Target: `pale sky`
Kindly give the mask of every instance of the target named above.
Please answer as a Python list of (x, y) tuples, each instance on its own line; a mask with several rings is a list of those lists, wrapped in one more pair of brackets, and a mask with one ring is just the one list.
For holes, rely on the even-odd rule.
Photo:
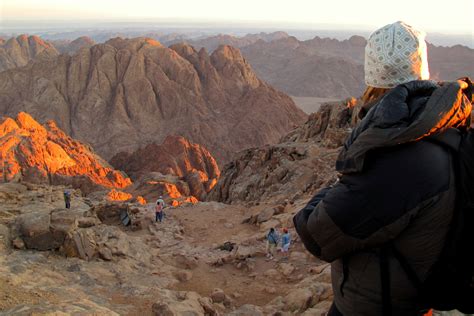
[(381, 0), (377, 1), (359, 0), (245, 0), (224, 1), (220, 0), (57, 0), (0, 0), (0, 20), (83, 20), (129, 20), (152, 19), (158, 21), (162, 19), (177, 19), (192, 22), (218, 21), (232, 22), (247, 21), (256, 23), (277, 25), (281, 23), (307, 27), (312, 25), (321, 24), (341, 25), (347, 28), (360, 26), (365, 28), (378, 27), (401, 20), (423, 30), (451, 33), (474, 33), (474, 0), (455, 0), (450, 2), (434, 0)]

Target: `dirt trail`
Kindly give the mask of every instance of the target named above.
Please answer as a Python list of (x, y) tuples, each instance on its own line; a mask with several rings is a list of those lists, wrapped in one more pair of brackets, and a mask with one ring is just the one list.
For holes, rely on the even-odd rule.
[[(237, 306), (248, 304), (262, 306), (268, 303), (277, 296), (285, 296), (296, 283), (306, 276), (309, 268), (318, 264), (317, 260), (302, 256), (304, 249), (299, 242), (292, 244), (290, 258), (285, 259), (279, 252), (274, 259), (269, 261), (263, 254), (249, 259), (253, 267), (250, 271), (244, 268), (238, 269), (234, 264), (226, 264), (217, 268), (205, 263), (201, 263), (192, 271), (193, 275), (192, 279), (186, 282), (179, 283), (172, 289), (198, 292), (203, 296), (209, 296), (215, 288), (220, 288), (234, 299)], [(185, 232), (185, 241), (197, 246), (208, 247), (215, 247), (231, 240), (244, 240), (255, 235), (264, 236), (266, 232), (261, 232), (257, 226), (248, 224), (241, 224), (244, 219), (268, 206), (264, 205), (251, 208), (240, 206), (228, 205), (223, 208), (221, 203), (217, 206), (199, 204), (192, 207), (185, 207), (169, 211), (170, 215), (183, 224)], [(287, 277), (283, 277), (278, 269), (280, 263), (288, 263), (294, 265), (295, 271)], [(263, 274), (270, 270), (277, 270), (280, 277), (270, 277)], [(261, 240), (261, 248), (264, 249), (265, 241)], [(291, 253), (297, 253), (298, 257), (293, 257)]]

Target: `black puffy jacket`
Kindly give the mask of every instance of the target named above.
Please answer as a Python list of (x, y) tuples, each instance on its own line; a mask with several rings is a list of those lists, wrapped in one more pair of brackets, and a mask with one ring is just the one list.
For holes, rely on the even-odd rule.
[[(441, 86), (431, 81), (413, 81), (394, 88), (372, 107), (365, 118), (352, 132), (338, 158), (336, 169), (343, 174), (338, 183), (319, 192), (294, 218), (295, 227), (307, 249), (321, 259), (331, 262), (332, 280), (336, 307), (345, 315), (363, 316), (382, 315), (380, 268), (378, 248), (390, 242), (404, 255), (422, 281), (441, 253), (452, 217), (456, 195), (452, 157), (447, 139), (458, 133), (456, 128), (466, 123), (471, 111), (471, 104), (462, 98), (460, 82), (451, 83)], [(392, 309), (392, 315), (417, 315), (417, 292), (396, 259), (390, 256), (389, 265)]]

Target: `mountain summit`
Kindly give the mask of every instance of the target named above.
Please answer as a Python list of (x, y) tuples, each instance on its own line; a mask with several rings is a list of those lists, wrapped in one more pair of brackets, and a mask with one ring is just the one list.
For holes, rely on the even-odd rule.
[(181, 135), (193, 142), (204, 145), (220, 161), (226, 161), (237, 151), (247, 148), (275, 142), (296, 125), (304, 122), (306, 116), (287, 95), (278, 91), (257, 77), (238, 49), (228, 46), (220, 46), (210, 56), (204, 48), (198, 51), (188, 44), (178, 44), (167, 48), (155, 40), (144, 38), (126, 39), (116, 38), (80, 51), (73, 56), (61, 55), (56, 60), (41, 60), (23, 67), (0, 73), (0, 114), (15, 115), (22, 110), (30, 113), (42, 122), (52, 119), (64, 130), (73, 137), (90, 143), (98, 153), (108, 159), (118, 152), (131, 151), (153, 142), (160, 143), (169, 135)]
[(20, 36), (11, 38), (3, 42), (0, 42), (0, 71), (12, 68), (19, 67), (26, 65), (30, 60), (35, 59), (49, 58), (57, 56), (59, 53), (53, 45), (36, 36), (20, 35)]
[(15, 119), (4, 117), (0, 122), (0, 147), (1, 163), (0, 176), (4, 179), (9, 180), (16, 178), (32, 182), (47, 182), (57, 184), (66, 184), (81, 188), (86, 193), (92, 189), (101, 187), (112, 188), (124, 188), (130, 185), (131, 181), (120, 172), (115, 170), (106, 162), (92, 152), (88, 146), (71, 138), (59, 129), (53, 121), (49, 121), (45, 126), (41, 125), (28, 114), (21, 111)]

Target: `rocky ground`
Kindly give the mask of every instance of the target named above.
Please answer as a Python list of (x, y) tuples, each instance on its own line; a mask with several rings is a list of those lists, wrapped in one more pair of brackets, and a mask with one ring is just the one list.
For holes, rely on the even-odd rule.
[[(63, 209), (62, 192), (65, 187), (10, 183), (0, 184), (0, 315), (61, 315), (65, 314), (88, 315), (222, 315), (322, 315), (329, 307), (332, 297), (328, 266), (306, 253), (292, 228), (293, 244), (288, 260), (279, 256), (274, 260), (266, 262), (264, 236), (269, 227), (291, 226), (292, 215), (302, 206), (304, 200), (274, 204), (260, 203), (251, 207), (210, 202), (204, 202), (168, 209), (164, 223), (155, 224), (151, 207), (135, 204), (111, 204), (98, 195), (83, 198), (78, 190), (73, 193), (71, 210)], [(124, 227), (119, 218), (125, 211), (132, 219), (132, 226)], [(231, 251), (218, 249), (227, 242), (234, 247)]]
[[(278, 144), (247, 150), (224, 168), (219, 181), (207, 197), (207, 202), (192, 201), (167, 209), (164, 223), (155, 223), (152, 205), (109, 201), (107, 191), (90, 193), (85, 199), (79, 190), (73, 191), (72, 209), (64, 209), (62, 195), (65, 187), (23, 183), (2, 183), (0, 189), (0, 313), (26, 315), (65, 314), (92, 315), (325, 315), (332, 301), (329, 266), (305, 251), (292, 226), (292, 217), (319, 188), (337, 180), (333, 167), (339, 147), (355, 122), (358, 106), (355, 100), (349, 99), (344, 102), (326, 104), (305, 123), (282, 138)], [(289, 257), (284, 259), (279, 253), (273, 261), (265, 258), (265, 235), (271, 227), (279, 228), (289, 227), (293, 242)], [(127, 218), (132, 220), (130, 226), (123, 225)]]

